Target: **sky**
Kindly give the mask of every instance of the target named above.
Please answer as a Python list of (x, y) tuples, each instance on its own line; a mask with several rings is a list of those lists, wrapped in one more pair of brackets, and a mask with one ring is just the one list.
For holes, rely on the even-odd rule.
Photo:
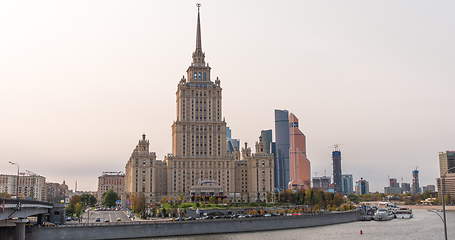
[[(313, 176), (332, 175), (331, 157), (332, 144), (341, 144), (343, 173), (353, 174), (355, 181), (361, 177), (369, 180), (371, 191), (382, 191), (391, 176), (410, 183), (412, 169), (420, 169), (421, 185), (434, 184), (439, 173), (438, 152), (455, 149), (455, 78), (455, 18), (453, 1), (363, 1), (359, 0), (331, 1), (201, 1), (202, 48), (212, 69), (212, 77), (219, 76), (223, 90), (223, 114), (234, 137), (253, 145), (262, 129), (274, 129), (274, 109), (287, 109), (300, 118), (300, 127), (307, 137), (307, 154), (311, 162)], [(195, 45), (197, 9), (194, 1), (124, 1), (108, 0), (44, 1), (1, 1), (0, 6), (0, 174), (15, 174), (16, 168), (7, 161), (18, 162), (21, 168), (43, 175), (50, 182), (67, 182), (72, 190), (77, 179), (79, 190), (97, 190), (97, 177), (104, 171), (124, 171), (126, 163), (141, 134), (145, 133), (160, 160), (171, 151), (171, 124), (176, 119), (175, 96), (178, 82), (190, 64)]]

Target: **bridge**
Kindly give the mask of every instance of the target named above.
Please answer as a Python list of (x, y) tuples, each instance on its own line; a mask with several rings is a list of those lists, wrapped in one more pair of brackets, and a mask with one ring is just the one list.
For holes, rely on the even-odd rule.
[(39, 201), (18, 199), (6, 199), (0, 198), (0, 239), (16, 239), (21, 240), (25, 239), (25, 224), (28, 223), (27, 217), (36, 216), (39, 224), (43, 222), (45, 216), (50, 214), (55, 205), (51, 203)]

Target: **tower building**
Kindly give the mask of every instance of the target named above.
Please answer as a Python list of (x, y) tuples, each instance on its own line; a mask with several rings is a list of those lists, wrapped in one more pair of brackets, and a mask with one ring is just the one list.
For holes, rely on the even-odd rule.
[(306, 144), (306, 138), (299, 128), (299, 121), (297, 117), (291, 112), (289, 117), (290, 151), (289, 155), (290, 165), (289, 167), (290, 171), (290, 179), (289, 183), (288, 188), (293, 189), (307, 189), (311, 188), (311, 171), (310, 162), (307, 157)]
[(289, 131), (289, 114), (287, 110), (275, 110), (275, 165), (275, 186), (276, 190), (281, 191), (287, 189), (290, 178), (289, 167), (289, 152), (290, 146), (289, 142), (290, 138)]
[(417, 194), (421, 193), (421, 189), (419, 185), (419, 173), (418, 169), (416, 169), (412, 171), (412, 176), (413, 176), (411, 188), (411, 193), (413, 194)]
[(333, 169), (333, 175), (334, 189), (336, 193), (342, 193), (342, 178), (341, 159), (341, 151), (338, 149), (339, 145), (335, 145), (335, 149), (332, 153)]
[(214, 81), (211, 74), (211, 68), (205, 61), (205, 54), (202, 49), (200, 12), (198, 3), (198, 8), (196, 32), (196, 45), (192, 57), (192, 62), (178, 84), (176, 94), (176, 119), (172, 125), (172, 153), (165, 156), (164, 161), (157, 160), (155, 152), (149, 152), (149, 143), (144, 134), (133, 152), (126, 166), (126, 195), (144, 194), (146, 202), (159, 201), (164, 197), (172, 199), (182, 198), (188, 200), (206, 200), (214, 196), (218, 200), (241, 201), (272, 201), (268, 197), (273, 190), (274, 182), (274, 166), (273, 155), (265, 151), (264, 143), (261, 137), (256, 145), (256, 153), (251, 153), (251, 149), (246, 144), (240, 156), (239, 142), (231, 138), (230, 132), (222, 114), (222, 94), (221, 81), (217, 76)]
[(352, 193), (353, 193), (353, 178), (352, 174), (343, 174), (342, 177), (342, 190), (343, 194), (348, 195)]

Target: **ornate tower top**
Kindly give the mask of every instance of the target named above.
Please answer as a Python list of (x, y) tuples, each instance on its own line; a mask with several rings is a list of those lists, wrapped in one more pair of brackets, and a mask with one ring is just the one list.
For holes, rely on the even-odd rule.
[(192, 65), (195, 66), (205, 66), (205, 55), (202, 50), (201, 34), (200, 19), (200, 8), (201, 4), (199, 3), (196, 4), (196, 5), (198, 9), (197, 24), (196, 43), (196, 48), (192, 56), (193, 60)]

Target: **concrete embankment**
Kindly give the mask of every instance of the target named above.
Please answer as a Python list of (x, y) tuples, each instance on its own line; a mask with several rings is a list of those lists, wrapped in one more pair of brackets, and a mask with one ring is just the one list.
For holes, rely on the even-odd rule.
[(205, 220), (201, 221), (171, 222), (159, 222), (155, 223), (145, 222), (133, 223), (93, 225), (87, 226), (83, 225), (73, 226), (45, 227), (34, 227), (27, 230), (26, 239), (33, 240), (46, 240), (50, 239), (71, 240), (82, 239), (89, 240), (112, 239), (119, 239), (172, 236), (177, 236), (207, 234), (241, 232), (262, 231), (320, 226), (358, 221), (359, 213), (355, 211), (347, 212), (297, 216), (264, 217), (258, 218), (228, 219)]

